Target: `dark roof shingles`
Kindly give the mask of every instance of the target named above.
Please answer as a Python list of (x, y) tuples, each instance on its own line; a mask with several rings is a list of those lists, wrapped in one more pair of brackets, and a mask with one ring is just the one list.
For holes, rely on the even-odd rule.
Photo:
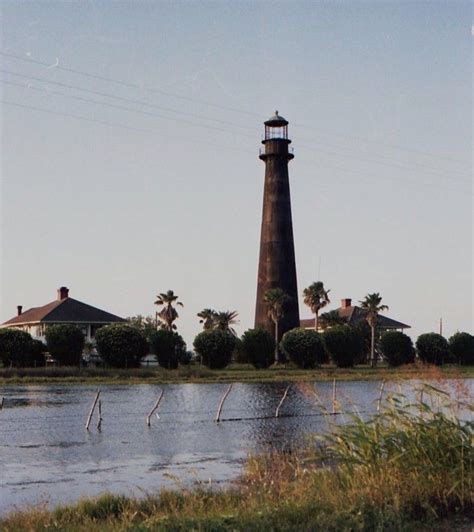
[[(345, 319), (349, 324), (354, 325), (365, 319), (366, 313), (364, 310), (357, 306), (350, 306), (337, 309), (339, 315)], [(378, 326), (387, 329), (400, 329), (411, 328), (411, 326), (395, 320), (386, 316), (379, 314), (378, 317)], [(314, 318), (306, 319), (300, 320), (300, 327), (307, 328), (314, 327)]]
[(65, 299), (52, 302), (44, 306), (30, 309), (4, 323), (4, 325), (12, 325), (16, 324), (40, 322), (45, 323), (62, 323), (73, 322), (102, 323), (123, 322), (127, 320), (79, 301), (72, 298), (65, 298)]
[(58, 300), (47, 304), (41, 307), (34, 307), (26, 311), (19, 315), (12, 318), (4, 323), (3, 325), (40, 322), (53, 310), (58, 306), (62, 304), (64, 300)]
[[(398, 321), (383, 315), (379, 314), (377, 317), (377, 325), (383, 329), (391, 329), (410, 328), (410, 326)], [(353, 309), (353, 311), (350, 315), (348, 322), (349, 324), (354, 325), (366, 319), (367, 312), (363, 309), (357, 306), (349, 307), (347, 309)]]

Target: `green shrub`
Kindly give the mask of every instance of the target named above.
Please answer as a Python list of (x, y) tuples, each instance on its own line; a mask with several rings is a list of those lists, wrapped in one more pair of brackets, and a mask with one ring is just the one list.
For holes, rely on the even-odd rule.
[(152, 351), (156, 356), (160, 366), (167, 369), (175, 369), (177, 368), (181, 358), (185, 361), (186, 349), (186, 345), (182, 337), (177, 332), (166, 329), (159, 329), (150, 336), (151, 347)]
[(365, 350), (364, 339), (359, 331), (347, 325), (341, 325), (325, 330), (322, 336), (325, 348), (332, 362), (339, 367), (351, 367), (361, 362), (364, 358)]
[(70, 324), (62, 324), (60, 325), (52, 325), (47, 327), (45, 336), (48, 350), (52, 358), (56, 360), (61, 365), (80, 365), (81, 357), (84, 346), (84, 336), (80, 329), (74, 325)]
[(46, 364), (46, 354), (48, 350), (46, 344), (39, 340), (32, 340), (31, 361), (32, 366), (37, 367), (44, 367)]
[(416, 347), (419, 358), (423, 362), (438, 365), (444, 364), (449, 358), (450, 354), (449, 345), (446, 339), (438, 333), (426, 333), (419, 336), (416, 342)]
[(280, 346), (283, 352), (297, 365), (302, 368), (312, 368), (318, 365), (323, 361), (325, 356), (324, 347), (321, 337), (316, 331), (300, 328), (295, 328), (285, 333), (281, 341)]
[(220, 369), (225, 367), (230, 363), (233, 351), (236, 343), (236, 339), (231, 333), (217, 329), (215, 330), (206, 330), (197, 335), (194, 341), (194, 347), (196, 351), (201, 357), (203, 364), (211, 369)]
[(242, 350), (247, 361), (253, 365), (256, 369), (267, 368), (274, 362), (275, 354), (274, 356), (275, 346), (272, 335), (266, 330), (262, 328), (258, 328), (256, 329), (250, 329), (245, 332), (242, 337)]
[(157, 319), (151, 316), (136, 315), (127, 318), (127, 323), (131, 326), (140, 330), (149, 343), (151, 343), (151, 337), (157, 329)]
[(248, 364), (249, 362), (247, 354), (244, 350), (242, 340), (238, 338), (236, 338), (235, 346), (231, 358), (232, 362), (234, 362), (238, 364)]
[[(372, 337), (371, 328), (365, 319), (364, 319), (354, 324), (356, 325), (351, 326), (357, 333), (361, 335), (362, 340), (363, 344), (363, 350), (360, 359), (357, 363), (368, 363), (370, 359), (371, 349), (371, 335)], [(376, 355), (377, 357), (379, 331), (376, 326), (375, 337), (375, 347)]]
[(17, 329), (4, 328), (6, 329), (0, 329), (0, 359), (5, 367), (11, 366), (18, 367), (25, 367), (31, 364), (33, 343), (31, 336), (27, 332)]
[(455, 362), (460, 364), (467, 365), (474, 365), (474, 336), (466, 332), (458, 332), (449, 338), (449, 346), (453, 357)]
[(192, 361), (193, 357), (193, 352), (188, 350), (185, 350), (180, 352), (179, 357), (179, 364), (185, 366), (189, 365)]
[(142, 358), (149, 352), (149, 346), (142, 332), (136, 328), (132, 326), (124, 324), (114, 324), (100, 328), (97, 332), (95, 337), (97, 350), (105, 363), (113, 367), (122, 368), (127, 368), (138, 367)]
[(382, 335), (380, 343), (382, 354), (388, 365), (393, 367), (405, 364), (413, 363), (415, 359), (415, 352), (411, 338), (402, 332), (398, 331), (388, 331)]

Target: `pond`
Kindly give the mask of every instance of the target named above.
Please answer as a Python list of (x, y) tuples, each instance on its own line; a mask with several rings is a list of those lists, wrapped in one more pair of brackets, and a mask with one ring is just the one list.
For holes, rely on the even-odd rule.
[[(85, 421), (98, 388), (81, 385), (6, 386), (0, 389), (0, 396), (5, 398), (4, 408), (0, 412), (0, 513), (38, 503), (54, 506), (107, 491), (142, 496), (164, 487), (177, 488), (197, 482), (205, 482), (215, 486), (231, 481), (237, 477), (248, 454), (274, 447), (281, 448), (296, 445), (310, 434), (327, 430), (329, 420), (345, 422), (347, 415), (322, 416), (322, 408), (332, 411), (333, 383), (292, 384), (278, 418), (273, 417), (287, 385), (283, 383), (258, 384), (254, 383), (235, 383), (223, 407), (220, 424), (214, 421), (218, 405), (228, 384), (208, 384), (142, 385), (101, 385), (102, 426), (99, 432), (95, 413), (89, 431), (85, 431)], [(365, 414), (376, 411), (381, 383), (374, 381), (337, 383), (338, 410), (346, 412), (357, 411)], [(150, 428), (146, 424), (146, 417), (162, 389), (164, 393), (157, 415), (152, 415)], [(474, 379), (468, 379), (452, 385), (462, 385), (474, 392)], [(388, 383), (384, 391), (397, 390), (397, 385)]]

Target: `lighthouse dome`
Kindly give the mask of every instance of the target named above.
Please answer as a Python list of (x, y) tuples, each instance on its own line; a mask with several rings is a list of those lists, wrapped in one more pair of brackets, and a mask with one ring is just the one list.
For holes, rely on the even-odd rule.
[(275, 111), (274, 115), (271, 116), (265, 123), (266, 126), (273, 127), (282, 127), (288, 125), (288, 121), (277, 112), (279, 111)]

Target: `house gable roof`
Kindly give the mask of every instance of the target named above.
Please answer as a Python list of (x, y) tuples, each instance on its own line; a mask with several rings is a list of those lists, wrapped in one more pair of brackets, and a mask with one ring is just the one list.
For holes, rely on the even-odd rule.
[(2, 325), (17, 325), (31, 323), (102, 323), (125, 322), (126, 320), (117, 316), (72, 298), (68, 297), (61, 300), (54, 301), (41, 307), (34, 307), (7, 321)]
[[(342, 318), (344, 318), (349, 325), (355, 325), (366, 319), (367, 312), (363, 309), (357, 306), (350, 306), (346, 307), (341, 307), (336, 310)], [(377, 318), (377, 325), (383, 329), (407, 329), (412, 327), (399, 321), (398, 321), (383, 315), (379, 314)], [(304, 319), (300, 321), (300, 326), (304, 328), (309, 328), (314, 327), (314, 317), (309, 319)]]
[[(339, 314), (347, 319), (349, 325), (355, 325), (360, 322), (365, 320), (367, 315), (367, 311), (357, 306), (352, 306), (345, 308), (339, 309)], [(384, 329), (399, 329), (412, 328), (408, 325), (388, 317), (378, 313), (377, 320), (377, 326), (378, 326)]]

